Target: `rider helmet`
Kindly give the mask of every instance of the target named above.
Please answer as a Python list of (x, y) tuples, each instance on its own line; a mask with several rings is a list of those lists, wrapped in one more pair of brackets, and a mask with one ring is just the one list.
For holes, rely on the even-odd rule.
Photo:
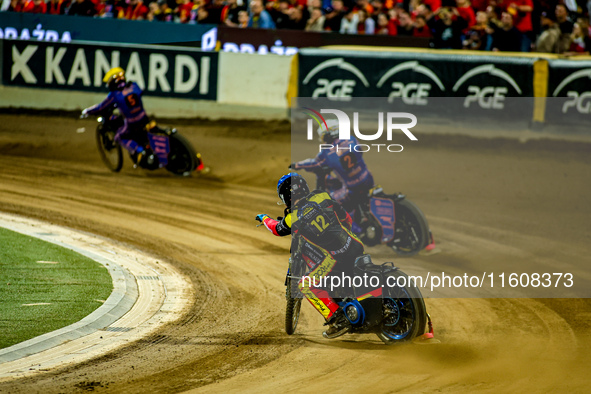
[(317, 130), (317, 133), (319, 137), (319, 141), (322, 143), (331, 144), (334, 140), (338, 139), (339, 131), (339, 125), (337, 119), (330, 119), (326, 121), (326, 127), (323, 123)]
[(110, 91), (120, 90), (125, 86), (126, 82), (125, 75), (125, 71), (120, 67), (115, 67), (108, 71), (103, 79), (103, 82), (106, 83)]
[(279, 197), (285, 205), (289, 207), (291, 205), (292, 199), (295, 201), (308, 195), (310, 191), (306, 181), (302, 176), (296, 173), (292, 172), (281, 177), (278, 182), (277, 187), (277, 192)]

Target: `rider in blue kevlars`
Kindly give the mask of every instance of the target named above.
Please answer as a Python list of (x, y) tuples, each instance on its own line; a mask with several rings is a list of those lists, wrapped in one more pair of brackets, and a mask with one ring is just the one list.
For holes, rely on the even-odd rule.
[(141, 96), (143, 92), (139, 86), (134, 82), (127, 82), (125, 78), (125, 71), (119, 67), (115, 67), (108, 71), (103, 79), (110, 91), (110, 92), (104, 101), (91, 107), (87, 108), (82, 111), (82, 116), (97, 114), (108, 111), (112, 112), (114, 108), (118, 109), (124, 119), (124, 123), (117, 131), (115, 140), (129, 151), (136, 164), (141, 162), (142, 160), (148, 163), (154, 160), (153, 153), (145, 148), (148, 144), (145, 127), (149, 124), (149, 119), (143, 107)]
[(359, 202), (368, 198), (369, 191), (374, 187), (374, 180), (372, 175), (369, 171), (362, 157), (362, 153), (355, 151), (352, 147), (358, 144), (355, 137), (351, 136), (350, 139), (344, 140), (338, 139), (339, 135), (338, 120), (326, 120), (328, 128), (322, 126), (317, 129), (320, 141), (324, 144), (330, 144), (334, 146), (332, 149), (327, 150), (323, 149), (316, 157), (291, 164), (290, 168), (297, 170), (301, 169), (310, 170), (322, 167), (330, 167), (340, 178), (344, 185), (345, 194), (340, 196), (337, 192), (333, 196), (347, 211), (354, 218), (353, 212)]

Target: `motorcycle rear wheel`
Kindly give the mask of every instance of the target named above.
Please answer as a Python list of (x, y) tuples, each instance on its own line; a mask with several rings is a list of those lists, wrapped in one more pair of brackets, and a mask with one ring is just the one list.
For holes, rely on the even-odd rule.
[(391, 287), (387, 289), (388, 293), (384, 295), (383, 301), (384, 315), (384, 319), (380, 326), (381, 331), (377, 335), (385, 344), (390, 345), (409, 341), (425, 332), (427, 317), (426, 309), (423, 298), (419, 290), (409, 278), (406, 274), (398, 270), (388, 274), (395, 279), (396, 283), (406, 283), (406, 287)]
[(189, 176), (197, 167), (197, 155), (187, 139), (177, 133), (170, 135), (170, 151), (167, 164), (166, 169), (172, 173), (179, 176)]
[(394, 240), (387, 244), (395, 250), (398, 255), (411, 256), (416, 254), (428, 245), (429, 241), (429, 226), (426, 218), (420, 209), (413, 203), (407, 199), (405, 199), (395, 202), (395, 233)]
[(123, 154), (121, 145), (114, 140), (115, 136), (115, 131), (113, 131), (101, 124), (97, 127), (96, 136), (97, 145), (101, 159), (106, 166), (113, 172), (118, 172), (121, 170), (123, 163)]

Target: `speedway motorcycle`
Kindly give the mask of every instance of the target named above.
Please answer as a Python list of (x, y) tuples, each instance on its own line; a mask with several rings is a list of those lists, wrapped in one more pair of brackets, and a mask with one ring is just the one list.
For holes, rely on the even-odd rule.
[[(355, 210), (353, 220), (353, 230), (367, 247), (381, 244), (385, 244), (392, 248), (398, 255), (411, 256), (417, 253), (433, 242), (427, 219), (420, 209), (403, 194), (386, 194), (381, 187), (374, 187), (369, 193), (367, 200), (359, 202)], [(340, 180), (328, 166), (315, 169), (306, 169), (316, 175), (316, 188), (328, 192), (334, 199), (338, 200), (338, 194), (346, 195), (346, 188)]]
[[(344, 298), (336, 298), (340, 294), (333, 294), (335, 299), (342, 308), (351, 325), (350, 334), (376, 334), (385, 344), (389, 345), (409, 341), (415, 338), (428, 339), (433, 338), (433, 327), (425, 306), (423, 298), (418, 288), (410, 278), (396, 267), (391, 262), (380, 265), (374, 265), (369, 255), (365, 254), (357, 258), (354, 264), (354, 275), (361, 278), (365, 275), (380, 278), (378, 287), (354, 287), (343, 294)], [(285, 321), (286, 334), (291, 335), (295, 332), (299, 319), (302, 302), (304, 298), (297, 285), (308, 268), (304, 260), (294, 257), (289, 259), (289, 266), (285, 281), (287, 303)], [(389, 284), (384, 287), (380, 284)]]
[[(189, 176), (195, 171), (201, 171), (205, 168), (200, 154), (196, 152), (188, 140), (178, 133), (176, 129), (162, 128), (152, 121), (146, 127), (146, 140), (137, 142), (144, 145), (145, 150), (153, 153), (149, 160), (143, 160), (135, 165), (148, 170), (163, 168), (178, 176)], [(102, 114), (97, 118), (98, 124), (96, 131), (96, 139), (99, 152), (103, 162), (112, 172), (119, 172), (123, 165), (123, 149), (119, 143), (115, 141), (115, 134), (124, 121), (121, 116), (112, 116), (108, 114)], [(134, 158), (130, 154), (131, 160), (135, 162)]]

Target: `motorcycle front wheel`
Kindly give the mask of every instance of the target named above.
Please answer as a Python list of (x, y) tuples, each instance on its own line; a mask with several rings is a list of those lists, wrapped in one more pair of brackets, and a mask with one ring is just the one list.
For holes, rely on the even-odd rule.
[(289, 277), (287, 283), (287, 301), (285, 321), (285, 329), (287, 334), (291, 335), (295, 332), (299, 319), (302, 298), (293, 298), (292, 294), (295, 294), (295, 290), (292, 289), (292, 285), (297, 287), (297, 282)]
[(97, 127), (96, 134), (96, 140), (100, 156), (104, 164), (113, 172), (118, 172), (121, 170), (123, 163), (123, 154), (121, 145), (115, 141), (115, 132), (102, 124)]

